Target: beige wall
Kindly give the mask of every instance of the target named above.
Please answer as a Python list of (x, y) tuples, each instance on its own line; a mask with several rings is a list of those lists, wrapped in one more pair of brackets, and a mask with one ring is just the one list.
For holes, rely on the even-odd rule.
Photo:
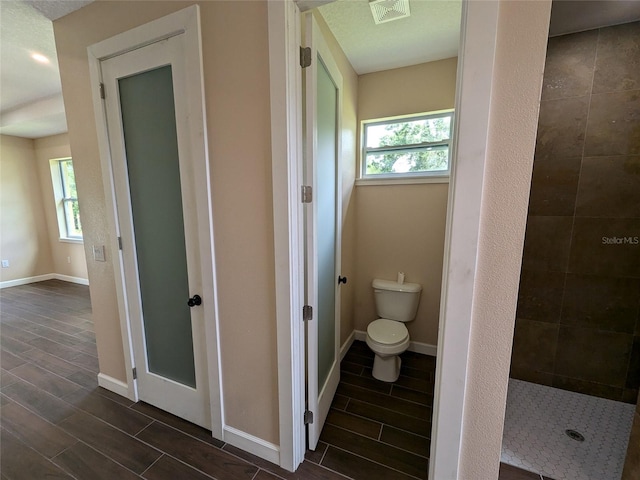
[(427, 112), (454, 108), (455, 99), (457, 57), (442, 60), (407, 67), (366, 74), (359, 77), (359, 90), (358, 117), (359, 121), (384, 117)]
[(376, 316), (371, 282), (375, 278), (395, 280), (398, 271), (403, 271), (407, 282), (418, 283), (423, 286), (419, 308), (415, 320), (407, 324), (411, 340), (433, 345), (437, 343), (445, 229), (447, 204), (447, 184), (363, 186), (357, 187), (357, 237), (358, 241), (357, 256), (356, 314), (355, 330), (366, 331), (367, 326)]
[[(225, 424), (270, 442), (278, 444), (278, 417), (274, 267), (270, 145), (269, 62), (266, 1), (200, 2), (205, 89), (217, 266), (222, 379), (225, 405)], [(86, 244), (109, 244), (102, 182), (86, 50), (87, 46), (185, 7), (195, 2), (117, 2), (97, 1), (55, 22), (54, 29), (80, 201)], [(88, 268), (101, 373), (124, 381), (126, 377), (118, 314), (111, 252), (107, 251), (107, 263), (88, 261)]]
[(10, 261), (10, 267), (0, 269), (0, 282), (8, 281), (53, 273), (53, 265), (43, 206), (43, 200), (33, 140), (2, 135), (0, 142), (0, 257)]
[(315, 17), (343, 77), (342, 106), (342, 129), (341, 138), (342, 146), (342, 235), (341, 264), (342, 268), (339, 274), (352, 280), (340, 286), (341, 313), (340, 344), (344, 344), (354, 329), (354, 301), (356, 268), (354, 264), (356, 247), (356, 221), (355, 194), (354, 185), (356, 174), (357, 115), (358, 92), (358, 77), (340, 46), (322, 17), (314, 11)]
[[(417, 185), (358, 185), (355, 214), (357, 246), (356, 251), (355, 318), (354, 329), (366, 332), (367, 325), (376, 318), (371, 281), (375, 278), (395, 280), (398, 271), (404, 271), (407, 282), (420, 283), (423, 287), (419, 309), (415, 320), (407, 325), (412, 340), (433, 345), (437, 343), (448, 188), (448, 184), (421, 184)], [(453, 58), (414, 66), (359, 76), (358, 89), (358, 121), (385, 117), (449, 109), (454, 108), (457, 59)]]
[(54, 273), (87, 280), (87, 266), (83, 244), (60, 241), (60, 235), (57, 218), (57, 213), (55, 205), (50, 160), (72, 157), (67, 133), (53, 136), (36, 139), (34, 143), (38, 174), (42, 188), (43, 207), (45, 215)]
[(476, 276), (475, 281), (464, 410), (459, 479), (497, 479), (500, 455), (517, 295), (534, 150), (551, 4), (549, 0), (530, 1), (501, 1), (498, 20), (497, 44), (491, 101), (487, 159), (485, 168)]

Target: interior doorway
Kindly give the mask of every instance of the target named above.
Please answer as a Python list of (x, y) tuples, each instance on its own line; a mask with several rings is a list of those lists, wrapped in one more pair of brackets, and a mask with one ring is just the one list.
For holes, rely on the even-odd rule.
[[(464, 415), (465, 383), (469, 350), (459, 348), (469, 344), (474, 277), (477, 265), (480, 210), (485, 163), (487, 159), (485, 143), (489, 126), (489, 115), (498, 12), (498, 2), (463, 2), (461, 51), (456, 106), (465, 105), (465, 117), (455, 125), (456, 136), (467, 138), (466, 142), (456, 142), (457, 155), (465, 157), (465, 162), (454, 167), (453, 186), (450, 196), (445, 261), (445, 274), (441, 326), (447, 325), (446, 318), (455, 318), (456, 322), (449, 328), (439, 328), (434, 411), (434, 441), (431, 448), (430, 475), (436, 478), (449, 476), (458, 470), (461, 457), (460, 440)], [(294, 470), (304, 456), (304, 429), (302, 423), (304, 407), (304, 374), (299, 364), (304, 347), (300, 324), (288, 320), (296, 317), (302, 309), (299, 268), (302, 263), (301, 238), (298, 234), (302, 216), (299, 201), (301, 174), (297, 161), (302, 151), (299, 113), (301, 102), (298, 73), (300, 27), (297, 6), (292, 2), (277, 2), (269, 5), (272, 102), (272, 128), (274, 199), (274, 223), (276, 230), (276, 264), (279, 379), (279, 410), (293, 413), (280, 421), (281, 465)], [(473, 78), (463, 75), (464, 71), (474, 71)], [(452, 381), (442, 383), (439, 379), (445, 375)]]

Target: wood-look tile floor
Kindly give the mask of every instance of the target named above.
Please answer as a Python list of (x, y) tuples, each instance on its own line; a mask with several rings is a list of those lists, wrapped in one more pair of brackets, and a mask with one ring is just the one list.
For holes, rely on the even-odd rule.
[(342, 379), (317, 450), (310, 453), (295, 473), (288, 472), (270, 463), (211, 437), (208, 431), (141, 402), (135, 403), (97, 386), (98, 363), (88, 287), (53, 280), (0, 290), (0, 336), (1, 480), (69, 479), (106, 480), (149, 479), (288, 480), (387, 479), (426, 478), (428, 459), (434, 363), (432, 358), (409, 353), (404, 354), (402, 376), (393, 386), (371, 378), (372, 355), (364, 343), (355, 342), (342, 363)]
[(427, 478), (429, 454), (435, 366), (435, 358), (410, 352), (402, 353), (401, 377), (393, 384), (373, 379), (372, 372), (374, 355), (365, 342), (355, 341), (341, 363), (341, 380), (320, 438), (322, 443), (314, 454), (306, 456), (310, 461), (320, 457), (320, 463), (354, 478), (373, 480), (379, 479), (400, 480)]

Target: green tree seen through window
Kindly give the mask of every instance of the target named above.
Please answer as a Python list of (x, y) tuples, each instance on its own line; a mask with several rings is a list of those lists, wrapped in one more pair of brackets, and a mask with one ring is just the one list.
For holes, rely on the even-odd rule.
[(60, 168), (61, 180), (63, 192), (63, 196), (62, 200), (68, 237), (75, 238), (82, 238), (82, 229), (80, 219), (79, 204), (77, 198), (77, 190), (72, 161), (71, 159), (60, 160)]
[[(367, 126), (367, 147), (383, 150), (366, 152), (366, 174), (387, 174), (413, 172), (443, 171), (448, 169), (449, 153), (449, 143), (451, 128), (451, 115), (423, 119)], [(394, 149), (384, 150), (385, 147), (397, 147), (407, 146), (406, 150), (400, 150)], [(419, 145), (425, 143), (437, 143), (429, 146)]]

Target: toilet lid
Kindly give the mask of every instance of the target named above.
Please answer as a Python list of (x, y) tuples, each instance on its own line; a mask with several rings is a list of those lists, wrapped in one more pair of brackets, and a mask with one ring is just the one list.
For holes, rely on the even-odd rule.
[(367, 332), (370, 338), (376, 342), (383, 344), (391, 345), (405, 341), (408, 336), (408, 331), (404, 323), (386, 319), (379, 319), (370, 323), (367, 328)]

